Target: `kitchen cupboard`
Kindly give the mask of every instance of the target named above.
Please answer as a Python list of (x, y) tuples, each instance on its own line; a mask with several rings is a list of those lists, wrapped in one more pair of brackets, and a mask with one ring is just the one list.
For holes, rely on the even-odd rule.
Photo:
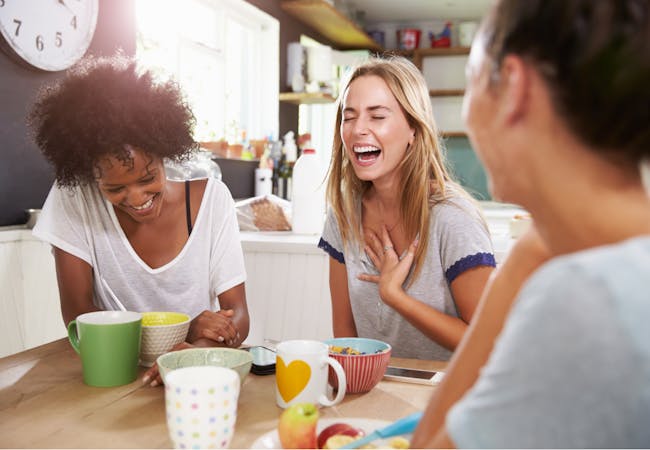
[(466, 47), (451, 47), (449, 48), (439, 48), (419, 49), (414, 52), (414, 63), (420, 68), (427, 82), (434, 115), (439, 131), (443, 137), (466, 137), (465, 127), (462, 121), (461, 109), (465, 86), (465, 67), (470, 49)]
[(314, 339), (323, 340), (332, 337), (332, 325), (329, 283), (329, 258), (326, 253), (317, 247), (319, 236), (313, 235), (300, 235), (284, 232), (241, 232), (247, 278), (246, 286), (247, 300), (250, 313), (250, 332), (246, 342), (263, 344), (265, 339), (280, 341), (288, 339)]
[(17, 227), (0, 232), (0, 357), (40, 345), (58, 339), (67, 335), (61, 315), (54, 260), (50, 245), (33, 237), (30, 230)]

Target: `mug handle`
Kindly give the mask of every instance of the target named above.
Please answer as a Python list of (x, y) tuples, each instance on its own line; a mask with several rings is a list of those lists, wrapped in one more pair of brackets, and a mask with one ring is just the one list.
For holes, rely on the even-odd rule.
[(68, 325), (67, 329), (68, 333), (68, 338), (71, 345), (76, 352), (80, 355), (80, 343), (76, 324), (76, 320), (72, 320)]
[(332, 406), (342, 401), (346, 392), (346, 376), (344, 371), (340, 363), (335, 359), (331, 357), (327, 357), (326, 363), (330, 365), (334, 370), (336, 374), (338, 381), (338, 391), (336, 397), (332, 400), (329, 399), (325, 393), (319, 399), (319, 403), (323, 406)]

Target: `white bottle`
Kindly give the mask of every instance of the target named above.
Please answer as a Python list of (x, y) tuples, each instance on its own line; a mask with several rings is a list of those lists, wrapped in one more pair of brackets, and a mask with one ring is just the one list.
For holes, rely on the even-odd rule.
[(293, 168), (297, 158), (297, 146), (294, 137), (294, 131), (288, 131), (284, 136), (284, 140), (283, 153), (285, 154), (286, 174), (285, 183), (287, 184), (284, 186), (285, 198), (291, 202), (293, 190), (292, 186), (293, 180)]
[(314, 149), (304, 149), (294, 166), (293, 171), (292, 214), (292, 232), (300, 234), (318, 234), (322, 232), (326, 210), (325, 194), (326, 180), (326, 169), (316, 154)]
[(272, 168), (264, 168), (260, 167), (255, 169), (255, 196), (272, 195)]

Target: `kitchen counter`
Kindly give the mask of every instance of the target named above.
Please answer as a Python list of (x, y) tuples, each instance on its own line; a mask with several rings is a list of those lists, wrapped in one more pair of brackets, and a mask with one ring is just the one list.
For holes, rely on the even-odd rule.
[(240, 234), (243, 251), (261, 251), (271, 253), (295, 253), (318, 254), (323, 254), (323, 251), (317, 247), (320, 235), (297, 234), (290, 232), (262, 232), (242, 231)]
[[(245, 231), (240, 234), (244, 251), (258, 251), (272, 253), (291, 253), (324, 254), (322, 250), (317, 247), (320, 235), (297, 234), (290, 232), (255, 232)], [(509, 205), (492, 202), (480, 202), (493, 242), (497, 262), (501, 262), (506, 255), (514, 241), (510, 236), (509, 224), (512, 217), (526, 212), (524, 210), (513, 205)]]

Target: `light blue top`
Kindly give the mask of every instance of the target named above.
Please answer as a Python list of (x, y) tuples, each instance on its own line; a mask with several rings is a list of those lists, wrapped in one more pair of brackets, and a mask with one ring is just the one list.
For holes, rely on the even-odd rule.
[(489, 360), (475, 386), (448, 414), (446, 425), (451, 439), (459, 448), (591, 448), (650, 448), (650, 237), (646, 236), (553, 259), (541, 268), (524, 287)]

